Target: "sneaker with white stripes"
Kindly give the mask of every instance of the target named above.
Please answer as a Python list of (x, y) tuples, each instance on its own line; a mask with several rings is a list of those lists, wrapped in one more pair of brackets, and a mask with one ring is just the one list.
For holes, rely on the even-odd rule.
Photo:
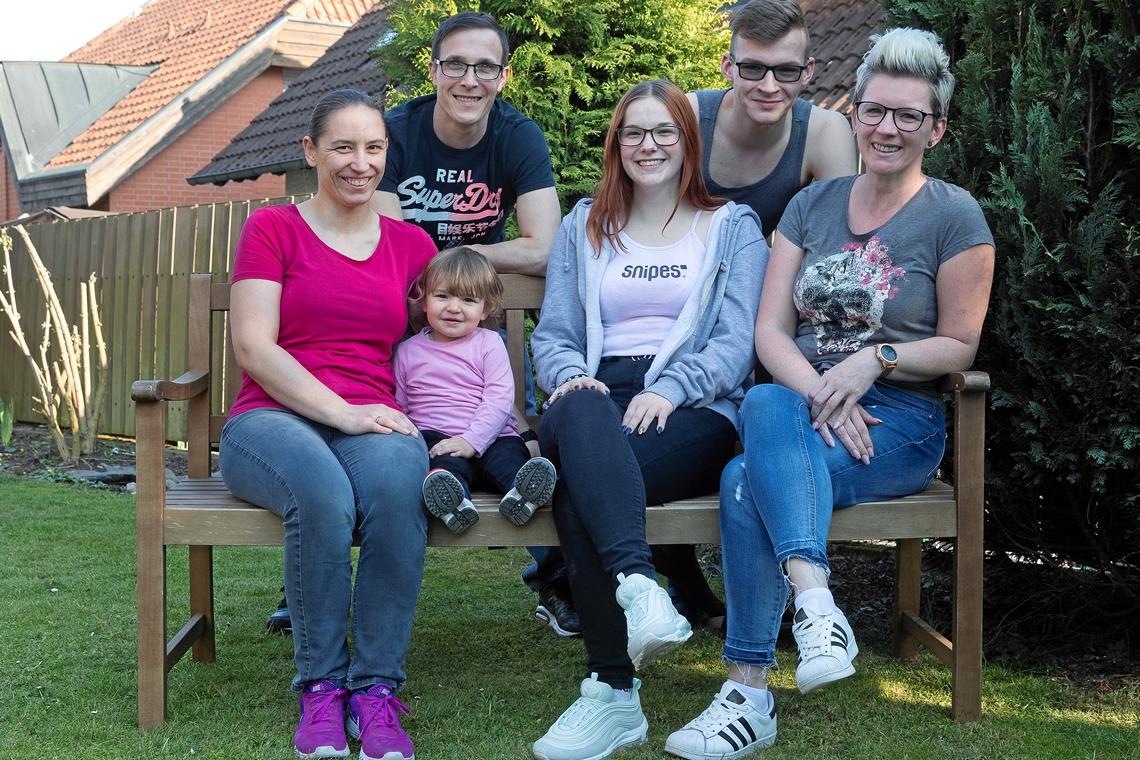
[(670, 754), (690, 760), (727, 760), (743, 757), (774, 743), (777, 732), (777, 718), (774, 697), (770, 711), (758, 711), (752, 702), (726, 681), (710, 705), (696, 718), (667, 738), (665, 749)]
[(853, 632), (843, 613), (837, 609), (832, 613), (816, 614), (802, 608), (794, 614), (792, 631), (798, 648), (799, 658), (796, 670), (796, 679), (799, 690), (805, 694), (816, 688), (853, 675), (856, 671), (852, 663), (859, 651)]

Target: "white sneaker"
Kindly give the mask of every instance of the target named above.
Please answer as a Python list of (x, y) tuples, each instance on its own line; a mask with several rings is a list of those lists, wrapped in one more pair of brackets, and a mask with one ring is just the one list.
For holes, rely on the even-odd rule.
[(621, 748), (646, 742), (648, 725), (640, 704), (638, 692), (641, 684), (637, 678), (633, 680), (631, 699), (625, 702), (614, 701), (613, 688), (598, 679), (597, 673), (592, 673), (590, 678), (581, 681), (581, 696), (557, 719), (544, 736), (533, 744), (533, 757), (539, 760), (602, 760)]
[(679, 646), (691, 637), (692, 631), (689, 623), (674, 607), (666, 591), (655, 580), (641, 574), (626, 575), (618, 573), (619, 584), (615, 594), (617, 602), (626, 612), (628, 644), (627, 652), (635, 668), (639, 670)]
[(726, 681), (709, 706), (696, 718), (668, 737), (664, 748), (668, 753), (690, 760), (726, 760), (743, 757), (774, 743), (777, 731), (777, 720), (774, 698), (769, 712), (765, 713), (757, 710), (754, 704)]
[(799, 660), (796, 670), (796, 679), (799, 690), (805, 694), (816, 688), (853, 675), (855, 671), (852, 661), (858, 654), (858, 647), (852, 630), (843, 613), (837, 609), (833, 612), (821, 615), (809, 612), (806, 608), (802, 608), (794, 614), (792, 631), (798, 648)]
[(550, 503), (552, 499), (557, 479), (556, 468), (547, 458), (535, 457), (528, 460), (519, 469), (515, 478), (515, 486), (502, 498), (498, 510), (513, 523), (520, 526), (525, 525), (537, 509)]

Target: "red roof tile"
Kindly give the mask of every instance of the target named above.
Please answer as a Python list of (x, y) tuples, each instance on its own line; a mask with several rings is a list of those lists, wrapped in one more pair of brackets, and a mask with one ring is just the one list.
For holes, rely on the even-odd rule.
[(151, 0), (137, 16), (124, 19), (67, 57), (66, 61), (130, 65), (158, 64), (158, 68), (51, 161), (52, 167), (80, 164), (92, 161), (218, 66), (282, 15), (325, 21), (339, 21), (351, 25), (374, 3), (367, 0), (174, 0)]
[(846, 112), (850, 106), (850, 91), (854, 86), (856, 71), (869, 45), (869, 36), (882, 28), (887, 16), (877, 0), (800, 0), (810, 35), (810, 52), (817, 60), (814, 77), (803, 90), (803, 97), (824, 108)]

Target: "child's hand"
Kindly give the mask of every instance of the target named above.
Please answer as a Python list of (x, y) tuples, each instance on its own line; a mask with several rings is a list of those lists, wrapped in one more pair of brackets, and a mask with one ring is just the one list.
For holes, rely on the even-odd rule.
[(446, 455), (454, 456), (462, 458), (471, 458), (475, 456), (476, 452), (469, 442), (460, 436), (455, 436), (443, 440), (434, 445), (429, 452), (429, 457), (434, 457)]

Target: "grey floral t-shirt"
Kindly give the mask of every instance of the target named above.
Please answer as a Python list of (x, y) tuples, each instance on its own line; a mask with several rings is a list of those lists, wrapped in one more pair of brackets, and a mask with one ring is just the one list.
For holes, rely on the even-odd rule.
[[(850, 192), (856, 176), (814, 182), (792, 198), (778, 228), (789, 241), (804, 250), (804, 258), (794, 285), (793, 299), (800, 318), (795, 340), (802, 353), (819, 372), (869, 344), (908, 342), (934, 336), (938, 317), (935, 281), (939, 266), (967, 248), (984, 243), (993, 244), (993, 238), (978, 203), (964, 189), (932, 178), (893, 217), (877, 229), (858, 235), (850, 231), (847, 214)], [(890, 383), (908, 389), (929, 392), (930, 384)]]

